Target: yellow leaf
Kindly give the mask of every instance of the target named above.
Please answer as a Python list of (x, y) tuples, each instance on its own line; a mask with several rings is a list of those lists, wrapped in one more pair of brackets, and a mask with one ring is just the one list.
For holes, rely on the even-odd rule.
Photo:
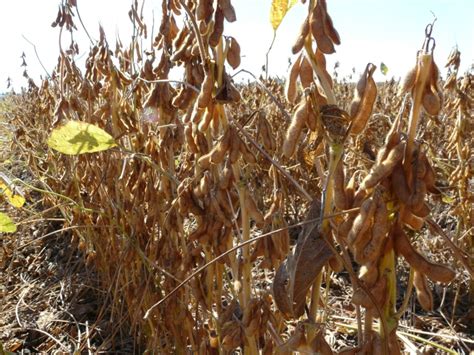
[(276, 31), (289, 9), (295, 4), (296, 4), (297, 0), (273, 0), (272, 3), (270, 17), (270, 21), (274, 30), (275, 31)]
[(15, 194), (1, 178), (0, 180), (0, 193), (3, 194), (8, 201), (13, 207), (20, 208), (24, 205), (25, 201), (24, 197), (18, 194)]
[(11, 233), (15, 232), (17, 228), (15, 224), (13, 222), (9, 217), (9, 216), (5, 214), (0, 212), (0, 232)]
[(444, 195), (443, 193), (442, 197), (442, 201), (447, 204), (453, 204), (456, 200), (455, 198), (448, 195)]
[(49, 147), (64, 154), (72, 155), (76, 155), (103, 151), (108, 149), (117, 145), (112, 136), (97, 126), (88, 123), (77, 121), (70, 121), (62, 126), (53, 130), (49, 138), (47, 143)]

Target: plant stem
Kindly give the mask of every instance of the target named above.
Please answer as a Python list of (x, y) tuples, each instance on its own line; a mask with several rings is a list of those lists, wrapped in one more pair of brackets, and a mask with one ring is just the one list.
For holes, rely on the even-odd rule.
[(430, 72), (432, 61), (432, 54), (421, 53), (418, 59), (418, 67), (417, 76), (413, 93), (413, 101), (410, 113), (408, 127), (408, 134), (404, 165), (405, 170), (407, 177), (407, 181), (411, 183), (411, 165), (415, 139), (420, 113), (422, 102), (423, 93), (428, 76)]
[(398, 310), (395, 315), (395, 318), (400, 319), (401, 317), (405, 312), (412, 294), (413, 287), (414, 269), (410, 268), (409, 280), (408, 280), (406, 288), (405, 296), (402, 304)]

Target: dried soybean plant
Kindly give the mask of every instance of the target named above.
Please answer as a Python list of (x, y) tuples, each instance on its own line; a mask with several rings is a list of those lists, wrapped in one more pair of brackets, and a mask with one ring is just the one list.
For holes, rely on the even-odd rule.
[[(429, 115), (438, 115), (443, 104), (439, 83), (439, 70), (433, 58), (434, 40), (431, 36), (433, 24), (427, 25), (425, 41), (417, 56), (417, 63), (405, 79), (400, 90), (401, 94), (410, 93), (411, 105), (407, 126), (407, 134), (403, 132), (403, 115), (406, 105), (404, 100), (396, 117), (392, 121), (390, 129), (370, 171), (357, 185), (356, 173), (346, 182), (347, 171), (344, 167), (344, 143), (362, 133), (371, 115), (377, 96), (377, 87), (372, 77), (376, 66), (369, 63), (356, 86), (349, 113), (337, 107), (332, 90), (332, 81), (325, 68), (324, 55), (334, 52), (333, 44), (339, 44), (339, 38), (332, 25), (325, 1), (309, 2), (308, 16), (303, 24), (300, 34), (292, 50), (295, 54), (305, 48), (305, 53), (300, 55), (291, 67), (285, 93), (288, 101), (294, 103), (297, 97), (297, 80), (299, 79), (304, 92), (300, 99), (285, 138), (282, 152), (285, 157), (292, 158), (305, 128), (319, 133), (320, 152), (326, 151), (327, 176), (320, 176), (324, 182), (321, 203), (314, 201), (321, 221), (301, 231), (295, 249), (277, 271), (273, 285), (276, 304), (286, 319), (298, 320), (304, 313), (308, 293), (311, 289), (310, 308), (305, 310), (309, 321), (299, 322), (292, 335), (282, 347), (286, 350), (309, 351), (331, 351), (324, 342), (324, 326), (318, 326), (318, 321), (326, 319), (328, 309), (318, 312), (323, 266), (328, 276), (332, 270), (340, 271), (344, 266), (351, 276), (353, 291), (352, 303), (365, 309), (363, 334), (359, 334), (359, 346), (346, 351), (364, 353), (401, 353), (396, 333), (398, 322), (406, 309), (413, 285), (420, 305), (426, 310), (433, 310), (433, 297), (427, 280), (447, 284), (455, 278), (455, 272), (447, 266), (429, 261), (413, 246), (414, 240), (427, 221), (431, 229), (439, 231), (439, 226), (429, 217), (431, 209), (427, 200), (428, 194), (440, 195), (435, 173), (423, 145), (416, 137), (422, 109)], [(398, 257), (403, 257), (411, 267), (405, 298), (400, 309), (396, 310), (397, 284), (396, 265)], [(334, 211), (347, 211), (344, 217), (329, 218)], [(315, 158), (314, 165), (320, 172), (323, 162)], [(358, 265), (358, 276), (352, 270), (351, 259)], [(304, 63), (310, 63), (314, 71), (307, 73)], [(375, 317), (381, 319), (377, 330), (373, 329)], [(454, 247), (452, 253), (459, 257), (459, 251)], [(307, 218), (314, 218), (313, 207)], [(464, 265), (472, 274), (472, 269), (464, 261)], [(313, 38), (316, 43), (316, 53), (313, 49)], [(456, 107), (463, 107), (459, 98)], [(336, 244), (341, 249), (342, 255), (337, 251)], [(313, 82), (313, 73), (319, 82)], [(359, 332), (363, 329), (359, 319)]]
[[(255, 150), (256, 139), (261, 140), (266, 150), (273, 155), (278, 147), (272, 128), (263, 111), (242, 118), (230, 113), (229, 105), (240, 101), (241, 96), (226, 71), (240, 65), (240, 47), (237, 39), (223, 35), (225, 23), (237, 20), (230, 0), (208, 1), (162, 1), (162, 20), (151, 48), (143, 48), (149, 33), (137, 0), (133, 2), (129, 13), (135, 36), (127, 48), (119, 40), (114, 51), (110, 48), (103, 30), (89, 53), (84, 74), (74, 65), (79, 46), (72, 41), (69, 49), (61, 52), (57, 67), (50, 81), (44, 81), (40, 88), (31, 87), (31, 97), (43, 111), (31, 117), (41, 117), (39, 132), (16, 137), (24, 142), (25, 152), (36, 174), (44, 176), (44, 189), (59, 192), (63, 197), (48, 194), (46, 201), (58, 207), (70, 224), (86, 226), (75, 234), (78, 246), (86, 252), (88, 262), (96, 266), (115, 306), (113, 317), (123, 319), (123, 311), (146, 349), (163, 352), (192, 350), (204, 353), (218, 349), (230, 350), (240, 347), (253, 354), (263, 347), (271, 348), (268, 327), (279, 328), (272, 314), (269, 293), (256, 287), (257, 279), (252, 263), (263, 254), (262, 268), (274, 268), (286, 255), (289, 248), (289, 234), (286, 226), (283, 195), (278, 190), (287, 183), (277, 170)], [(43, 146), (39, 155), (33, 150), (35, 138), (43, 142), (53, 126), (60, 126), (69, 120), (82, 120), (96, 125), (111, 133), (119, 147), (103, 153), (73, 157), (60, 156)], [(213, 263), (171, 298), (158, 307), (157, 303), (195, 270), (225, 253), (238, 243), (248, 241), (253, 225), (264, 230), (280, 229), (279, 233), (256, 244), (228, 254), (219, 263)], [(75, 2), (64, 1), (54, 25), (73, 34)], [(168, 79), (171, 69), (183, 67), (183, 79), (176, 86)], [(26, 117), (16, 118), (24, 127), (35, 123)], [(63, 198), (76, 201), (74, 206), (60, 206)], [(258, 134), (245, 121), (252, 118)], [(266, 204), (268, 213), (262, 212)], [(266, 171), (260, 169), (265, 163)]]

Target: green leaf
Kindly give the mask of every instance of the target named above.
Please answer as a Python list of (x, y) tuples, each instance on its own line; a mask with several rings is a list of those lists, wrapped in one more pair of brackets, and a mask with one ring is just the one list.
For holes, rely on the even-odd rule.
[(64, 154), (72, 155), (76, 155), (103, 151), (108, 149), (117, 145), (112, 136), (97, 126), (88, 123), (77, 121), (69, 121), (64, 125), (53, 130), (49, 138), (47, 143), (49, 147)]
[(296, 4), (297, 0), (272, 0), (272, 3), (270, 17), (270, 21), (275, 32), (283, 20), (283, 19), (286, 14), (291, 7)]
[(10, 218), (9, 216), (1, 212), (0, 213), (0, 232), (11, 233), (15, 232), (17, 229), (16, 225), (14, 223)]
[(381, 61), (380, 67), (380, 71), (381, 71), (383, 75), (387, 75), (387, 74), (389, 70), (387, 66), (382, 62)]

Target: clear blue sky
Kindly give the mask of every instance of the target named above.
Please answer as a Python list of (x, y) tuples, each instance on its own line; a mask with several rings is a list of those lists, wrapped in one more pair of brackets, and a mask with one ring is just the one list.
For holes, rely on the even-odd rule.
[[(462, 71), (472, 66), (474, 57), (474, 0), (391, 0), (328, 0), (328, 9), (342, 40), (342, 45), (335, 48), (338, 52), (327, 58), (330, 66), (339, 60), (341, 75), (349, 74), (353, 67), (359, 74), (368, 62), (378, 65), (383, 61), (389, 68), (388, 77), (403, 75), (415, 62), (416, 52), (422, 44), (426, 24), (432, 21), (434, 12), (438, 19), (433, 33), (436, 40), (435, 60), (442, 67), (453, 46), (458, 45), (462, 55)], [(56, 63), (58, 51), (58, 29), (50, 26), (56, 16), (59, 0), (16, 0), (5, 2), (0, 13), (0, 47), (2, 51), (0, 58), (0, 92), (6, 91), (6, 79), (11, 76), (16, 89), (25, 84), (22, 73), (20, 54), (24, 51), (27, 56), (28, 72), (36, 81), (44, 73), (35, 56), (32, 46), (23, 39), (22, 34), (36, 45), (40, 58), (50, 72)], [(241, 45), (243, 58), (241, 67), (259, 74), (265, 61), (265, 54), (271, 42), (273, 33), (269, 20), (271, 0), (233, 0), (238, 19), (236, 23), (226, 24), (225, 34), (235, 36)], [(117, 33), (126, 44), (131, 34), (131, 26), (127, 13), (133, 0), (77, 0), (85, 25), (94, 38), (98, 38), (98, 23), (102, 24), (108, 37), (109, 43), (113, 44)], [(306, 6), (299, 2), (290, 11), (278, 31), (276, 41), (270, 56), (270, 74), (282, 76), (286, 75), (293, 42), (306, 15)], [(155, 31), (159, 22), (161, 0), (145, 0), (145, 18), (150, 30), (154, 11), (155, 17)], [(82, 54), (86, 54), (90, 45), (77, 20), (79, 31), (76, 36)], [(377, 71), (376, 80), (384, 80), (383, 76)]]

